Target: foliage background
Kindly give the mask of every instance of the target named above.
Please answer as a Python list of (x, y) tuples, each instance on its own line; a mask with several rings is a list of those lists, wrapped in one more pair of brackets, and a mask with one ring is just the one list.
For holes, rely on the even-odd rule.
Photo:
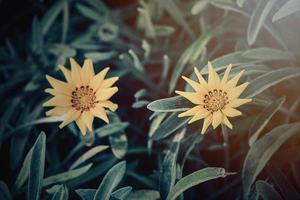
[[(1, 97), (0, 156), (0, 199), (176, 199), (202, 199), (300, 199), (299, 148), (299, 77), (300, 73), (299, 64), (300, 43), (299, 36), (299, 16), (300, 4), (298, 0), (210, 0), (174, 0), (114, 1), (108, 0), (4, 1), (0, 2), (1, 23), (0, 30), (0, 93)], [(60, 63), (69, 66), (68, 57), (75, 57), (81, 64), (85, 57), (93, 58), (97, 73), (106, 66), (112, 66), (111, 76), (120, 76), (119, 93), (112, 100), (120, 105), (116, 114), (110, 113), (111, 124), (106, 125), (98, 120), (94, 125), (94, 136), (83, 138), (73, 124), (62, 130), (58, 129), (58, 118), (46, 118), (41, 104), (49, 97), (43, 91), (48, 85), (44, 75), (48, 74), (62, 78), (56, 66)], [(232, 63), (234, 67), (233, 75), (242, 69), (248, 70), (243, 78), (251, 83), (243, 95), (254, 99), (253, 103), (242, 107), (243, 116), (233, 120), (234, 130), (216, 129), (203, 136), (199, 134), (201, 122), (186, 127), (186, 119), (177, 119), (177, 113), (188, 107), (189, 103), (179, 97), (174, 97), (174, 88), (190, 90), (180, 78), (182, 74), (189, 76), (196, 65), (206, 75), (206, 62), (211, 60), (221, 75), (225, 65)]]

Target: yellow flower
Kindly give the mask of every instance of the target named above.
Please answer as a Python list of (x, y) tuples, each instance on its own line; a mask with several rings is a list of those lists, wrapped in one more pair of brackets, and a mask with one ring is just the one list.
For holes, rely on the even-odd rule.
[(251, 102), (251, 99), (246, 99), (238, 98), (245, 89), (249, 83), (247, 82), (237, 86), (237, 84), (244, 71), (244, 70), (239, 73), (233, 78), (230, 80), (228, 80), (228, 76), (231, 69), (233, 65), (228, 65), (223, 77), (221, 80), (210, 62), (208, 62), (208, 81), (205, 80), (197, 69), (197, 68), (194, 69), (197, 77), (199, 81), (199, 83), (192, 80), (186, 77), (182, 76), (182, 77), (196, 92), (188, 92), (176, 91), (176, 93), (184, 97), (194, 104), (196, 104), (196, 106), (190, 109), (185, 112), (179, 114), (178, 117), (182, 117), (193, 116), (189, 122), (189, 124), (201, 119), (204, 119), (203, 125), (201, 133), (204, 134), (211, 123), (214, 129), (218, 127), (221, 123), (232, 129), (232, 125), (228, 119), (228, 117), (233, 117), (241, 115), (241, 112), (236, 109), (238, 107), (246, 103)]
[(85, 60), (82, 69), (75, 60), (71, 58), (70, 60), (71, 66), (71, 70), (69, 70), (63, 66), (59, 65), (59, 67), (66, 79), (66, 82), (58, 80), (48, 75), (46, 77), (52, 87), (44, 91), (54, 96), (42, 105), (46, 107), (55, 107), (45, 113), (48, 116), (63, 116), (63, 122), (58, 126), (62, 128), (73, 121), (75, 121), (83, 135), (86, 135), (87, 129), (92, 132), (92, 125), (95, 116), (103, 120), (109, 124), (109, 120), (105, 111), (105, 107), (114, 112), (119, 106), (108, 100), (118, 91), (118, 87), (111, 87), (119, 78), (115, 77), (104, 79), (109, 69), (108, 67), (102, 70), (102, 71), (95, 75), (92, 60), (88, 59)]

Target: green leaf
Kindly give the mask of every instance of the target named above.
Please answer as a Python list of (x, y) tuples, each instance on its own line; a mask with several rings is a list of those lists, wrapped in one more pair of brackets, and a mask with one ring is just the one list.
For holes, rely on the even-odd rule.
[(251, 135), (250, 139), (249, 140), (249, 146), (253, 146), (252, 145), (257, 139), (262, 131), (269, 122), (273, 116), (279, 109), (285, 101), (285, 99), (287, 98), (283, 97), (279, 99), (273, 102), (272, 102), (260, 113), (252, 124), (250, 128), (249, 132)]
[(117, 52), (115, 51), (109, 51), (105, 52), (88, 52), (84, 54), (86, 58), (89, 58), (93, 60), (93, 62), (97, 62), (104, 61), (114, 58), (116, 55), (117, 57)]
[(125, 132), (122, 132), (109, 136), (109, 141), (113, 154), (119, 159), (123, 158), (125, 155), (127, 151), (128, 147), (127, 137)]
[(166, 199), (167, 200), (174, 200), (181, 194), (185, 191), (192, 187), (204, 182), (214, 179), (219, 178), (223, 178), (227, 176), (228, 175), (223, 168), (220, 168), (208, 167), (194, 172), (184, 177), (177, 182), (168, 195)]
[(255, 42), (259, 32), (271, 10), (277, 0), (269, 0), (264, 6), (264, 2), (266, 1), (259, 1), (256, 8), (251, 16), (250, 21), (248, 26), (247, 39), (249, 45), (251, 45)]
[(279, 194), (273, 187), (273, 186), (268, 183), (260, 180), (256, 182), (255, 187), (256, 185), (256, 190), (261, 197), (265, 200), (282, 200), (281, 196)]
[(147, 100), (140, 100), (138, 101), (137, 101), (132, 104), (132, 108), (139, 108), (146, 107), (149, 103), (149, 101)]
[(68, 188), (64, 185), (60, 185), (57, 189), (57, 190), (53, 195), (51, 200), (68, 200), (69, 194)]
[(103, 16), (102, 16), (98, 13), (92, 9), (88, 7), (81, 4), (76, 4), (76, 9), (84, 16), (90, 19), (94, 20), (98, 22), (103, 22)]
[(173, 97), (156, 100), (147, 105), (147, 108), (152, 111), (157, 112), (173, 112), (184, 111), (192, 107), (192, 103), (190, 102), (186, 99), (180, 96), (175, 96)]
[(142, 72), (144, 71), (144, 68), (140, 60), (136, 54), (132, 49), (129, 49), (128, 53), (131, 55), (133, 62), (133, 66), (138, 70)]
[(155, 33), (156, 37), (157, 36), (163, 37), (168, 36), (175, 32), (175, 29), (173, 27), (165, 25), (154, 25)]
[(263, 48), (256, 48), (247, 50), (241, 55), (243, 56), (250, 59), (259, 60), (263, 60), (261, 61), (268, 60), (290, 60), (294, 58), (293, 54), (289, 52), (280, 50), (279, 49), (269, 48), (261, 47)]
[(255, 96), (259, 94), (265, 90), (281, 82), (282, 81), (293, 78), (293, 77), (300, 76), (300, 69), (298, 68), (293, 67), (289, 67), (287, 68), (283, 68), (271, 71), (258, 77), (250, 82), (250, 83), (242, 95), (242, 98), (250, 98)]
[(300, 4), (299, 0), (290, 0), (286, 2), (274, 15), (272, 19), (272, 22), (275, 22), (281, 19), (297, 12), (300, 11)]
[(191, 14), (193, 15), (197, 15), (201, 13), (209, 4), (209, 0), (198, 0), (193, 6), (191, 10)]
[(250, 148), (244, 162), (242, 173), (243, 188), (244, 194), (244, 199), (247, 199), (250, 191), (251, 186), (255, 180), (259, 173), (260, 173), (272, 156), (284, 142), (294, 135), (299, 132), (300, 128), (300, 123), (293, 124), (287, 124), (276, 127), (254, 143)]
[(32, 50), (37, 54), (41, 54), (43, 49), (43, 38), (41, 30), (41, 26), (40, 23), (36, 17), (33, 19), (32, 28)]
[(109, 200), (111, 194), (115, 187), (120, 183), (122, 179), (125, 174), (126, 168), (126, 163), (127, 162), (123, 161), (121, 162), (120, 162), (114, 166), (107, 172), (98, 188), (96, 193), (94, 197), (94, 200)]
[(5, 182), (1, 181), (0, 182), (0, 199), (5, 200), (12, 200), (12, 198), (9, 190)]
[(14, 186), (15, 190), (17, 190), (21, 188), (28, 178), (29, 174), (30, 166), (32, 155), (32, 147), (27, 154), (23, 162), (22, 166), (18, 175), (15, 182)]
[(247, 0), (237, 0), (237, 4), (239, 7), (243, 7), (243, 6), (246, 1)]
[(192, 30), (185, 19), (184, 19), (183, 15), (178, 7), (174, 1), (170, 0), (165, 0), (163, 1), (158, 1), (161, 5), (179, 25), (183, 27), (183, 29), (191, 36), (189, 37), (194, 37), (194, 34)]
[(112, 199), (121, 200), (125, 200), (132, 190), (132, 187), (128, 186), (126, 187), (124, 187), (117, 190), (112, 193), (111, 196)]
[(63, 9), (65, 1), (58, 1), (49, 9), (48, 10), (41, 20), (42, 30), (43, 35), (45, 35), (53, 24), (55, 20)]
[(159, 179), (159, 188), (162, 200), (163, 199), (165, 199), (174, 185), (176, 180), (176, 174), (177, 176), (176, 170), (177, 156), (179, 151), (180, 145), (180, 143), (185, 134), (186, 130), (184, 129), (175, 135), (170, 147), (165, 156), (161, 167)]
[(43, 182), (43, 187), (49, 186), (49, 185), (53, 184), (62, 183), (75, 178), (82, 175), (83, 174), (87, 172), (91, 168), (92, 164), (92, 163), (77, 169), (75, 169), (65, 172), (59, 174), (53, 175), (44, 179)]
[(158, 200), (160, 199), (160, 195), (158, 191), (154, 190), (139, 190), (131, 192), (126, 200), (142, 200), (140, 199), (147, 200)]
[(168, 136), (186, 124), (190, 119), (191, 118), (179, 118), (177, 112), (174, 112), (160, 125), (158, 129), (156, 129), (151, 138), (153, 140), (159, 140), (164, 138)]
[(91, 200), (93, 199), (95, 195), (97, 190), (95, 189), (78, 189), (74, 191), (80, 196), (82, 200)]
[(127, 122), (115, 122), (108, 124), (99, 128), (94, 130), (94, 134), (98, 135), (97, 136), (97, 137), (102, 138), (118, 132), (123, 130), (129, 126), (129, 123)]
[(205, 48), (205, 47), (208, 43), (212, 37), (212, 32), (205, 33), (207, 34), (201, 36), (191, 44), (185, 50), (181, 55), (176, 64), (172, 75), (171, 78), (169, 86), (169, 93), (173, 92), (174, 88), (175, 88), (179, 78), (183, 71), (185, 66), (189, 63), (193, 63), (195, 61)]
[(71, 165), (70, 169), (74, 169), (75, 168), (86, 161), (87, 160), (91, 158), (97, 154), (107, 149), (108, 148), (110, 147), (106, 145), (100, 145), (95, 147), (94, 147), (89, 150), (82, 155)]
[(34, 200), (39, 200), (41, 190), (43, 182), (44, 171), (45, 163), (46, 141), (46, 136), (44, 132), (41, 132), (34, 145), (33, 144), (31, 163), (30, 161), (29, 177), (27, 195), (27, 199)]

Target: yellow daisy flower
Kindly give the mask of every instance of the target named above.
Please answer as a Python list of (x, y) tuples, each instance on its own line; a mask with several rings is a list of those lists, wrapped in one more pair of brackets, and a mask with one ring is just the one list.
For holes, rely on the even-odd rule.
[(247, 82), (237, 86), (237, 84), (244, 71), (244, 70), (239, 73), (233, 78), (230, 80), (228, 80), (228, 76), (231, 69), (233, 65), (228, 65), (223, 77), (221, 80), (210, 62), (208, 62), (208, 81), (205, 80), (200, 73), (196, 67), (194, 70), (196, 75), (199, 81), (199, 83), (192, 80), (186, 77), (182, 76), (182, 77), (196, 92), (192, 92), (174, 91), (179, 95), (184, 97), (194, 104), (196, 104), (196, 106), (190, 109), (185, 112), (179, 114), (178, 117), (182, 117), (193, 116), (189, 122), (189, 124), (201, 119), (204, 119), (203, 125), (201, 133), (204, 134), (211, 123), (214, 129), (218, 127), (221, 123), (232, 129), (232, 125), (228, 119), (228, 117), (233, 117), (241, 115), (242, 113), (236, 109), (238, 107), (246, 103), (251, 102), (251, 99), (246, 99), (238, 98), (245, 89), (249, 83)]
[(71, 70), (69, 70), (63, 66), (59, 65), (59, 67), (66, 79), (66, 82), (58, 80), (48, 75), (46, 77), (52, 87), (44, 91), (54, 96), (42, 105), (45, 107), (55, 107), (45, 113), (48, 116), (64, 116), (64, 121), (58, 126), (62, 128), (73, 121), (75, 121), (83, 135), (86, 135), (87, 129), (92, 132), (92, 125), (95, 116), (103, 120), (109, 124), (109, 120), (105, 111), (105, 107), (114, 112), (119, 106), (108, 100), (118, 91), (118, 87), (111, 87), (119, 78), (115, 77), (104, 79), (109, 69), (108, 67), (102, 70), (102, 71), (95, 75), (92, 60), (88, 59), (85, 60), (82, 69), (79, 65), (73, 58), (70, 58)]

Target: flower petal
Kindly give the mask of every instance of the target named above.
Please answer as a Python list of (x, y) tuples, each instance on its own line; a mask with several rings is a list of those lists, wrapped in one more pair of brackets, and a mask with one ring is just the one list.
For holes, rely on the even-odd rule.
[(97, 100), (103, 101), (106, 100), (110, 99), (117, 91), (118, 93), (118, 89), (117, 87), (113, 87), (111, 88), (103, 89), (99, 90), (96, 92), (96, 96)]
[(113, 103), (110, 101), (103, 101), (99, 102), (100, 107), (101, 106), (109, 109), (113, 112), (115, 112), (117, 110), (118, 106), (117, 104)]
[(238, 98), (241, 94), (246, 88), (248, 86), (249, 82), (246, 82), (242, 84), (237, 87), (234, 88), (228, 91), (228, 93), (227, 93), (229, 101), (234, 99)]
[(227, 115), (223, 115), (223, 124), (225, 124), (228, 128), (232, 129), (233, 126), (232, 125), (226, 116)]
[(71, 101), (71, 97), (64, 95), (57, 95), (53, 97), (50, 100), (46, 101), (43, 105), (44, 107), (55, 106), (64, 106), (62, 107), (70, 106), (72, 105)]
[(65, 66), (59, 65), (58, 66), (59, 68), (62, 72), (66, 79), (68, 83), (72, 83), (71, 71), (64, 67)]
[(213, 113), (212, 120), (212, 125), (214, 129), (218, 127), (221, 123), (223, 118), (223, 115), (221, 111), (219, 109), (218, 111)]
[(229, 117), (233, 117), (238, 116), (242, 114), (241, 112), (234, 108), (226, 108), (221, 111), (225, 114), (225, 115)]
[(104, 79), (104, 80), (101, 85), (99, 89), (97, 90), (102, 89), (103, 89), (111, 87), (115, 82), (119, 80), (119, 77), (110, 77), (112, 78)]
[(97, 107), (91, 109), (92, 114), (97, 117), (101, 119), (107, 123), (109, 123), (109, 120), (105, 111), (103, 107), (99, 106), (95, 106)]
[(73, 109), (71, 106), (64, 107), (58, 106), (60, 107), (55, 107), (52, 109), (46, 112), (46, 116), (61, 116), (65, 114), (70, 110)]
[(205, 118), (203, 122), (203, 126), (201, 132), (201, 134), (204, 134), (209, 126), (212, 122), (212, 115), (211, 114), (209, 115)]
[(204, 97), (202, 95), (196, 92), (195, 93), (193, 92), (187, 92), (179, 91), (175, 91), (175, 93), (179, 94), (179, 95), (184, 97), (190, 101), (195, 104), (203, 104), (204, 102), (203, 103)]
[(188, 123), (189, 124), (190, 124), (198, 120), (202, 119), (206, 117), (211, 113), (205, 109), (202, 109), (198, 111), (192, 118)]
[(71, 68), (71, 74), (72, 80), (75, 86), (78, 87), (82, 86), (83, 84), (82, 85), (81, 74), (81, 70), (82, 70), (79, 64), (72, 58), (70, 58)]
[(221, 87), (225, 85), (228, 79), (228, 77), (232, 67), (232, 64), (229, 64), (226, 69), (223, 76), (221, 83)]
[(91, 59), (85, 59), (84, 62), (81, 72), (81, 78), (83, 85), (89, 85), (90, 81), (94, 76), (95, 75), (94, 72), (93, 64)]
[(207, 83), (201, 74), (195, 66), (194, 70), (197, 77), (201, 85), (205, 88), (206, 88), (207, 91), (209, 91), (208, 83)]
[(91, 130), (92, 132), (92, 126), (94, 118), (93, 114), (90, 112), (86, 111), (82, 113), (81, 117), (80, 117), (90, 132)]
[(203, 106), (201, 105), (197, 105), (199, 106), (196, 106), (186, 111), (179, 114), (178, 117), (183, 117), (192, 116), (196, 114), (199, 110), (203, 108)]
[(236, 86), (239, 80), (243, 74), (245, 70), (243, 70), (240, 72), (234, 77), (226, 83), (224, 85), (222, 89), (225, 91), (227, 91)]
[(106, 75), (109, 70), (109, 68), (107, 67), (101, 71), (92, 78), (90, 82), (90, 85), (96, 92), (100, 86), (104, 80), (104, 79)]
[(247, 103), (252, 101), (252, 99), (247, 99), (237, 98), (233, 100), (229, 102), (230, 103), (226, 105), (226, 107), (230, 107), (235, 108)]
[(83, 136), (85, 136), (87, 131), (87, 127), (83, 121), (81, 117), (79, 117), (76, 121), (76, 123), (80, 130)]
[(212, 91), (214, 89), (219, 89), (220, 84), (220, 80), (219, 76), (214, 69), (211, 63), (212, 62), (208, 62), (208, 73), (209, 71), (208, 80), (208, 85)]
[(62, 93), (66, 94), (70, 94), (71, 95), (72, 90), (70, 86), (70, 85), (67, 84), (67, 83), (54, 78), (48, 75), (46, 75), (46, 78), (50, 84), (54, 89), (58, 90)]
[(73, 121), (78, 119), (81, 113), (81, 112), (74, 109), (72, 109), (68, 111), (63, 122), (59, 125), (59, 128), (62, 128), (67, 125)]

